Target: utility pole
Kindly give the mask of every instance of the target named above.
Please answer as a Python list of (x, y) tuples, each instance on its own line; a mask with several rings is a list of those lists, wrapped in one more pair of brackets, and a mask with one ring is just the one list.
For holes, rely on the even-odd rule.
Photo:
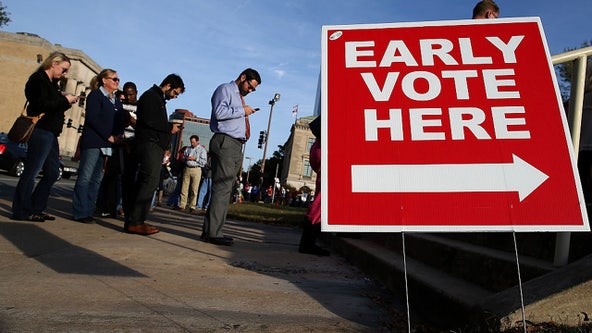
[(261, 166), (261, 174), (259, 188), (259, 198), (261, 201), (263, 188), (262, 189), (263, 181), (263, 176), (265, 167), (266, 155), (269, 140), (270, 128), (272, 118), (273, 110), (275, 104), (280, 98), (280, 94), (276, 92), (273, 98), (273, 99), (269, 101), (270, 106), (271, 105), (266, 135), (265, 136), (265, 143), (264, 147), (263, 158)]

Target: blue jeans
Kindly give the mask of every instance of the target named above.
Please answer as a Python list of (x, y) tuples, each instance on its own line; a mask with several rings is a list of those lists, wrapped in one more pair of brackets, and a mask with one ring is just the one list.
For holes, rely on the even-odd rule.
[[(57, 137), (51, 132), (39, 128), (35, 128), (28, 142), (27, 159), (24, 164), (24, 171), (20, 178), (15, 191), (12, 208), (14, 218), (19, 219), (27, 219), (32, 215), (41, 215), (46, 208), (51, 189), (59, 175), (59, 148)], [(35, 179), (43, 169), (43, 176), (35, 188)]]
[(201, 184), (199, 189), (199, 193), (197, 203), (197, 208), (200, 209), (202, 208), (207, 209), (209, 205), (210, 201), (211, 193), (211, 189), (212, 179), (210, 178), (206, 178), (204, 177)]
[(178, 177), (177, 175), (177, 181), (176, 186), (174, 190), (169, 196), (168, 200), (167, 201), (167, 206), (179, 207), (180, 193), (182, 182), (182, 175), (181, 173)]
[(79, 219), (93, 216), (94, 211), (99, 189), (103, 176), (104, 158), (99, 148), (82, 149), (79, 167), (79, 171), (74, 189), (73, 204), (73, 219)]

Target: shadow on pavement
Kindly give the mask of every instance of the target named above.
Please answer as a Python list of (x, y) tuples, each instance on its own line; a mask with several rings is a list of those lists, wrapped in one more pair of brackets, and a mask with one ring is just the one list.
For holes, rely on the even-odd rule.
[(144, 277), (146, 276), (138, 272), (91, 251), (74, 245), (44, 230), (33, 224), (17, 222), (0, 222), (0, 234), (7, 240), (11, 242), (23, 252), (23, 254), (38, 261), (53, 270), (59, 273), (70, 274), (78, 274), (133, 277)]

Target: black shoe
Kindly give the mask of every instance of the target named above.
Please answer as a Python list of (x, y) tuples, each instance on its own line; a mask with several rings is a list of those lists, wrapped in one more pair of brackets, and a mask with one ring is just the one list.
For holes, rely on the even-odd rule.
[(204, 241), (215, 245), (230, 246), (233, 244), (233, 239), (229, 237), (216, 237), (212, 238), (204, 238)]
[(329, 256), (330, 252), (329, 251), (318, 246), (314, 245), (315, 246), (307, 247), (299, 247), (299, 252), (305, 254), (310, 254), (320, 256)]
[(75, 219), (75, 221), (86, 224), (94, 224), (95, 222), (94, 218), (89, 216), (90, 217), (78, 218), (80, 219)]

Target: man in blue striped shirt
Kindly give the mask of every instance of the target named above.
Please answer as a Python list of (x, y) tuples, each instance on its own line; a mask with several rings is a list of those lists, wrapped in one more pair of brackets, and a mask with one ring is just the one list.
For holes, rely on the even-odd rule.
[(242, 146), (248, 139), (250, 135), (248, 116), (252, 115), (256, 110), (245, 103), (244, 97), (256, 90), (257, 86), (261, 84), (261, 77), (256, 70), (249, 68), (242, 72), (236, 80), (218, 86), (211, 99), (212, 108), (210, 124), (210, 129), (215, 133), (210, 142), (210, 149), (212, 169), (212, 191), (211, 200), (204, 221), (202, 236), (203, 240), (212, 244), (229, 246), (233, 244), (233, 239), (223, 235), (222, 229), (225, 223), (230, 198), (235, 180), (239, 171), (242, 158)]

